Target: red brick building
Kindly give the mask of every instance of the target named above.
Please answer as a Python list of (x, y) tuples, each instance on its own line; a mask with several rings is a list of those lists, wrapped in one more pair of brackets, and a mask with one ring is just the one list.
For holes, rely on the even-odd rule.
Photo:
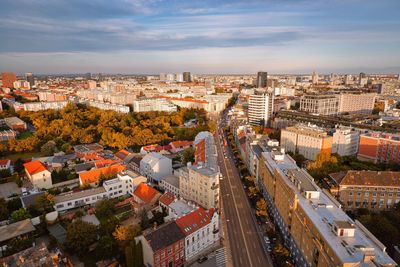
[(153, 229), (138, 238), (142, 241), (143, 249), (143, 258), (145, 266), (164, 267), (173, 267), (182, 266), (185, 262), (185, 235), (174, 221), (163, 225), (158, 228)]
[(386, 133), (369, 133), (360, 136), (359, 147), (357, 158), (361, 160), (370, 161), (375, 163), (382, 162), (396, 162), (400, 163), (400, 136)]
[(3, 87), (10, 88), (14, 88), (14, 83), (17, 79), (16, 78), (16, 74), (11, 72), (3, 72), (2, 75), (2, 79)]

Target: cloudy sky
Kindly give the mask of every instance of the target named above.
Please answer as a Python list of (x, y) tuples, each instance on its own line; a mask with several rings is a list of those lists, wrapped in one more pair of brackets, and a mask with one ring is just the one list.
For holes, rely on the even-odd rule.
[(0, 71), (10, 70), (19, 73), (31, 71), (35, 73), (79, 73), (86, 72), (125, 73), (149, 73), (190, 71), (194, 73), (253, 73), (262, 69), (273, 73), (309, 73), (315, 70), (319, 72), (400, 72), (400, 0), (248, 0), (244, 1), (228, 0), (224, 1), (216, 0), (65, 0), (0, 0)]

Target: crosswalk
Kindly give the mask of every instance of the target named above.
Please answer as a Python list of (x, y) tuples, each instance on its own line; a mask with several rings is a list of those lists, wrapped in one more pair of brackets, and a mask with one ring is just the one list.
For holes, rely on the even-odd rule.
[(225, 248), (221, 248), (215, 251), (216, 263), (216, 267), (224, 267), (226, 266), (227, 256), (225, 252)]

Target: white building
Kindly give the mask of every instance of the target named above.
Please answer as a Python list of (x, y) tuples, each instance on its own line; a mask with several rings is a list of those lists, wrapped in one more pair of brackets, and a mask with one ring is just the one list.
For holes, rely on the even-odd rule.
[(258, 90), (253, 93), (255, 94), (250, 95), (248, 105), (248, 120), (250, 124), (255, 125), (260, 125), (264, 126), (268, 125), (273, 114), (274, 100), (274, 94), (272, 93)]
[(37, 111), (49, 109), (61, 109), (65, 107), (68, 103), (68, 101), (59, 101), (55, 102), (33, 102), (21, 104), (23, 105), (23, 110), (28, 111)]
[(184, 216), (177, 219), (176, 223), (181, 230), (185, 235), (185, 256), (186, 262), (198, 256), (206, 250), (214, 245), (218, 244), (220, 236), (219, 235), (219, 216), (216, 210), (212, 208), (205, 211), (203, 208), (198, 208), (198, 209)]
[(93, 101), (88, 101), (87, 103), (89, 106), (98, 108), (104, 110), (111, 110), (122, 113), (129, 113), (129, 107), (124, 105), (114, 104), (101, 102)]
[(162, 189), (166, 192), (169, 192), (178, 197), (180, 195), (179, 182), (179, 177), (173, 174), (173, 175), (166, 176), (165, 178), (161, 180), (160, 185)]
[(300, 110), (308, 112), (313, 114), (326, 115), (335, 115), (338, 113), (339, 109), (339, 100), (337, 95), (331, 94), (328, 94), (324, 95), (305, 95), (301, 97), (300, 102)]
[(81, 191), (77, 192), (66, 193), (55, 196), (55, 204), (54, 208), (59, 212), (64, 211), (71, 209), (88, 205), (93, 205), (98, 201), (104, 198), (115, 198), (120, 197), (126, 195), (133, 195), (134, 190), (138, 187), (138, 185), (144, 182), (148, 182), (146, 178), (137, 174), (127, 171), (129, 172), (123, 172), (117, 175), (117, 178), (105, 181), (104, 182), (102, 187), (91, 189)]
[(356, 155), (358, 151), (358, 147), (360, 134), (359, 132), (352, 129), (350, 128), (345, 127), (341, 128), (338, 128), (333, 135), (332, 146), (332, 153), (336, 153), (342, 156)]
[(367, 114), (367, 115), (371, 114), (374, 107), (376, 95), (375, 93), (344, 93), (339, 95), (339, 113), (362, 114)]
[(29, 179), (33, 185), (33, 186), (38, 188), (41, 189), (43, 188), (48, 189), (52, 187), (52, 184), (51, 173), (42, 162), (38, 161), (30, 161), (32, 162), (25, 163), (24, 166), (26, 174)]
[(146, 155), (143, 158), (140, 162), (140, 173), (144, 176), (148, 178), (152, 182), (156, 182), (156, 183), (160, 182), (163, 178), (172, 174), (172, 160), (160, 154), (153, 152), (151, 152)]
[(171, 103), (166, 99), (162, 98), (142, 98), (134, 101), (133, 102), (133, 112), (139, 112), (158, 111), (173, 112), (177, 111), (177, 106)]

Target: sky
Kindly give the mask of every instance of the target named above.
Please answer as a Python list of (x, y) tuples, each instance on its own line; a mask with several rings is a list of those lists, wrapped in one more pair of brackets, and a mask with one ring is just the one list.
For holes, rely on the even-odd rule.
[(187, 71), (200, 74), (221, 73), (243, 74), (252, 73), (262, 70), (271, 73), (310, 73), (315, 70), (319, 73), (400, 73), (400, 0), (248, 0), (244, 1), (230, 0), (225, 1), (217, 0), (87, 0), (0, 0), (0, 71), (29, 72), (44, 74), (91, 72), (137, 74), (176, 73)]

